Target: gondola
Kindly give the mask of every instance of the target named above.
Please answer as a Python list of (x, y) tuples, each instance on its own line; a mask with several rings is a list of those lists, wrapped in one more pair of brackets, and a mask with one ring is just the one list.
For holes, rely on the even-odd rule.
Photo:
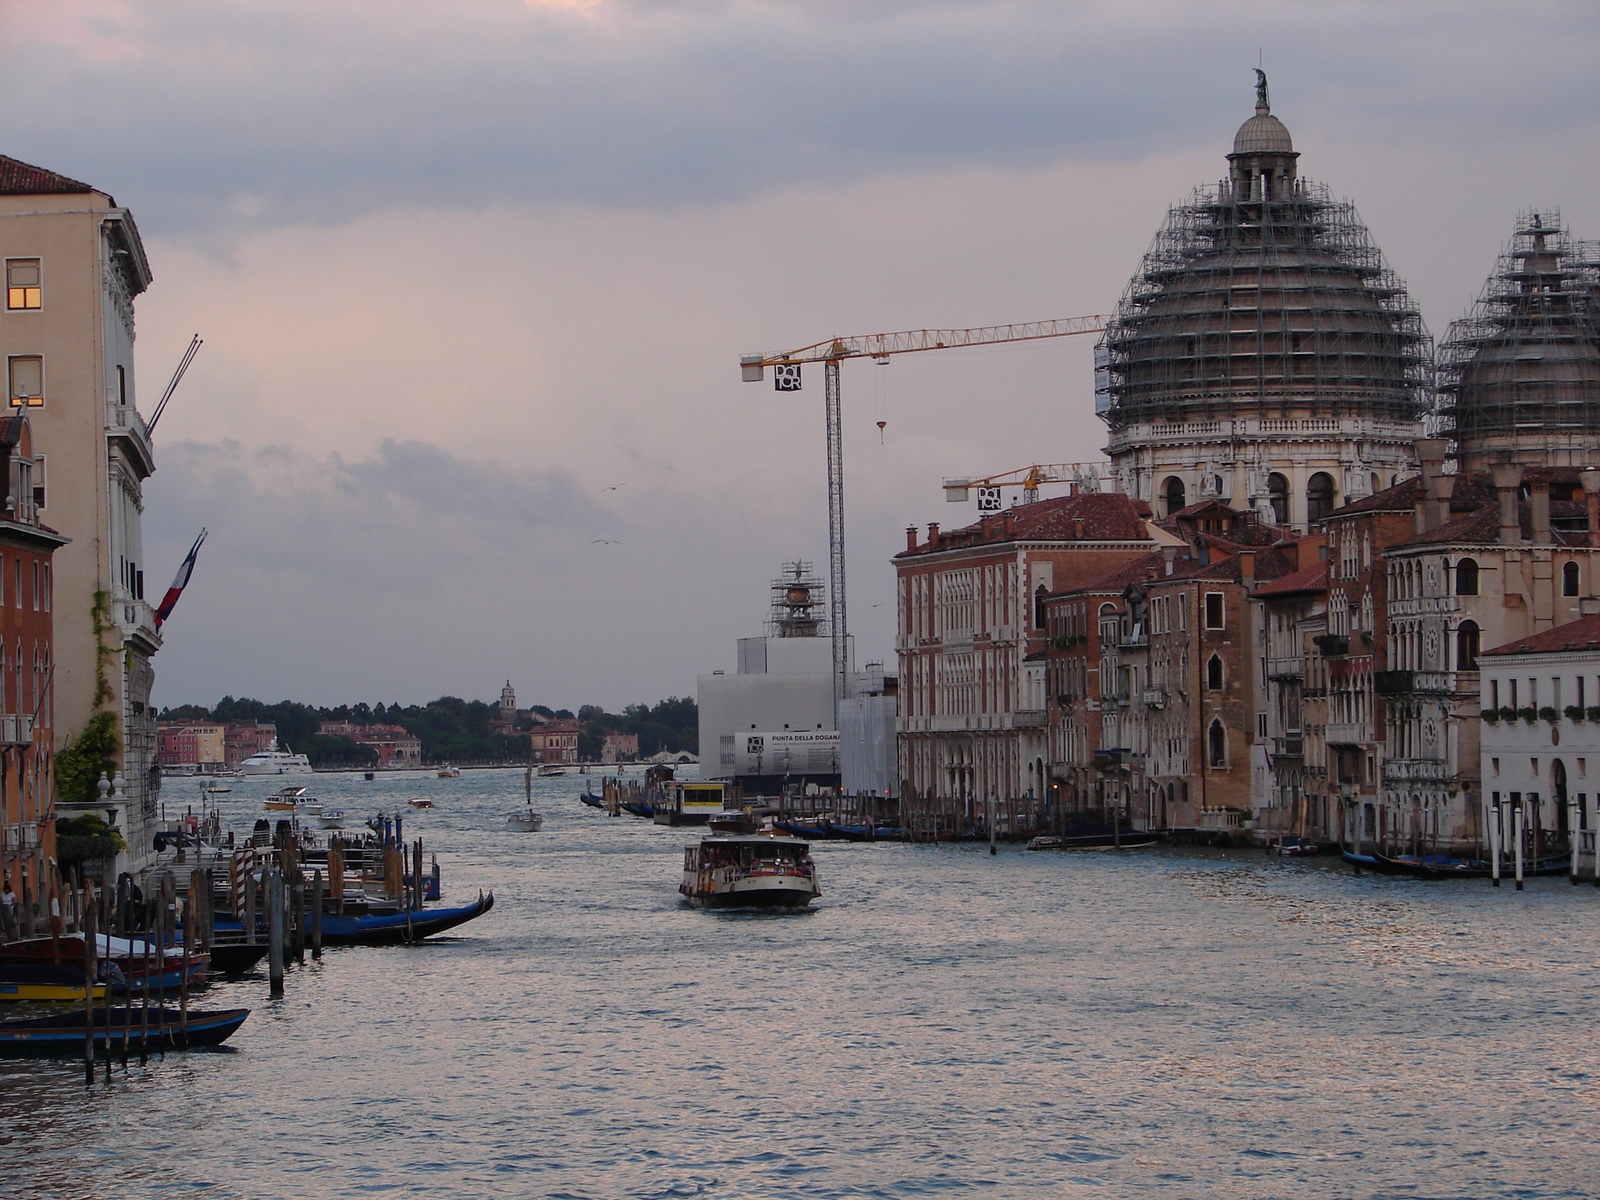
[[(97, 1008), (92, 1010), (94, 1048), (98, 1053), (121, 1052), (125, 1046), (129, 1054), (221, 1045), (241, 1026), (251, 1010), (189, 1011), (185, 1022), (178, 1010), (151, 1006), (147, 1009)], [(0, 1058), (51, 1056), (75, 1057), (83, 1054), (88, 1032), (83, 1011), (38, 1018), (0, 1022)]]
[(492, 892), (471, 905), (358, 916), (345, 916), (326, 914), (322, 917), (322, 939), (325, 945), (377, 945), (413, 942), (441, 933), (470, 921), (486, 913), (493, 907), (494, 898)]
[(833, 836), (830, 832), (826, 822), (809, 823), (791, 820), (774, 820), (773, 825), (775, 829), (809, 840), (826, 840)]
[[(1375, 873), (1433, 880), (1456, 879), (1487, 879), (1493, 875), (1492, 864), (1486, 860), (1456, 858), (1443, 855), (1409, 855), (1387, 856), (1377, 852), (1357, 853), (1345, 849), (1340, 856), (1355, 868), (1369, 870)], [(1570, 871), (1570, 855), (1558, 855), (1524, 863), (1523, 877), (1563, 875)], [(1512, 863), (1503, 863), (1500, 872), (1502, 878), (1514, 878), (1516, 869)]]

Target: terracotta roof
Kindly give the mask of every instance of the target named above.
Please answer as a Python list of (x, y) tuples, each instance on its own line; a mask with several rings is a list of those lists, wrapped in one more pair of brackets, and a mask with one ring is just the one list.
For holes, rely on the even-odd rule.
[(0, 154), (0, 195), (37, 194), (87, 193), (96, 190), (92, 186), (40, 167), (34, 166)]
[(1483, 656), (1592, 651), (1600, 650), (1600, 614), (1582, 617), (1571, 622), (1483, 652)]
[(1128, 585), (1146, 582), (1153, 571), (1158, 577), (1163, 571), (1163, 555), (1158, 551), (1140, 555), (1104, 574), (1053, 594), (1060, 596), (1096, 592), (1121, 593)]
[(1259, 597), (1308, 592), (1325, 591), (1327, 587), (1327, 563), (1319, 562), (1309, 567), (1295, 572), (1256, 589), (1253, 595)]
[(984, 518), (972, 525), (942, 533), (937, 547), (926, 543), (896, 555), (896, 559), (971, 547), (1019, 541), (1149, 541), (1137, 504), (1122, 493), (1085, 493), (1024, 504)]
[(1361, 499), (1346, 504), (1333, 510), (1326, 519), (1337, 519), (1347, 516), (1376, 511), (1412, 511), (1415, 500), (1422, 492), (1422, 482), (1420, 476), (1404, 480), (1400, 483)]
[[(1158, 583), (1186, 580), (1198, 580), (1224, 582), (1241, 582), (1240, 555), (1230, 554), (1225, 556), (1213, 555), (1210, 564), (1193, 563), (1176, 569), (1172, 575), (1163, 577), (1151, 582)], [(1255, 558), (1255, 577), (1258, 581), (1275, 580), (1291, 573), (1294, 567), (1293, 556), (1279, 547), (1251, 550)]]

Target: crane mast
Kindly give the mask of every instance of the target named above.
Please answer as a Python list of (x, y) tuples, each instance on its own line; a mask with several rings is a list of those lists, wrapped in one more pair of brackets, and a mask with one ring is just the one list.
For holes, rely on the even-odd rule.
[(881, 362), (897, 354), (1036, 340), (1098, 332), (1107, 320), (1099, 315), (1045, 321), (963, 329), (930, 329), (834, 338), (784, 353), (744, 355), (740, 360), (742, 381), (761, 382), (767, 366), (775, 367), (774, 385), (777, 391), (799, 391), (801, 363), (823, 363), (829, 520), (830, 614), (834, 725), (838, 730), (840, 702), (850, 696), (846, 598), (840, 364), (844, 359), (870, 357)]

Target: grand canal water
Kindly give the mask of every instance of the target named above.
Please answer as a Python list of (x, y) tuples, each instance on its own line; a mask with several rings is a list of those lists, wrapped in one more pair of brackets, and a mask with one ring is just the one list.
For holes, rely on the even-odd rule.
[[(87, 1089), (70, 1063), (0, 1063), (0, 1195), (26, 1197), (848, 1197), (1587, 1197), (1600, 1193), (1600, 1047), (1597, 1043), (1600, 892), (1554, 880), (1514, 889), (1353, 877), (1333, 864), (1175, 850), (1118, 857), (944, 847), (818, 845), (824, 899), (806, 916), (724, 915), (681, 909), (675, 890), (686, 834), (582, 808), (579, 779), (539, 781), (543, 834), (501, 832), (522, 788), (520, 774), (472, 771), (457, 780), (317, 778), (316, 791), (357, 813), (427, 794), (439, 806), (406, 822), (441, 858), (447, 903), (493, 889), (497, 906), (458, 938), (411, 948), (338, 950), (289, 973), (285, 998), (269, 1000), (265, 976), (211, 987), (205, 1006), (250, 1005), (255, 1013), (224, 1051), (168, 1056)], [(234, 828), (248, 828), (271, 781), (243, 781), (223, 807)]]

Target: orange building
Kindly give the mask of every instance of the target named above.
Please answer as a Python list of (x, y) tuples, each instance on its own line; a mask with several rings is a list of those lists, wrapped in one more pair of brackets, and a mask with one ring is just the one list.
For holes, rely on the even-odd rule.
[(578, 762), (578, 738), (584, 726), (576, 719), (555, 719), (536, 726), (529, 735), (533, 754), (541, 763), (559, 763), (568, 764)]

